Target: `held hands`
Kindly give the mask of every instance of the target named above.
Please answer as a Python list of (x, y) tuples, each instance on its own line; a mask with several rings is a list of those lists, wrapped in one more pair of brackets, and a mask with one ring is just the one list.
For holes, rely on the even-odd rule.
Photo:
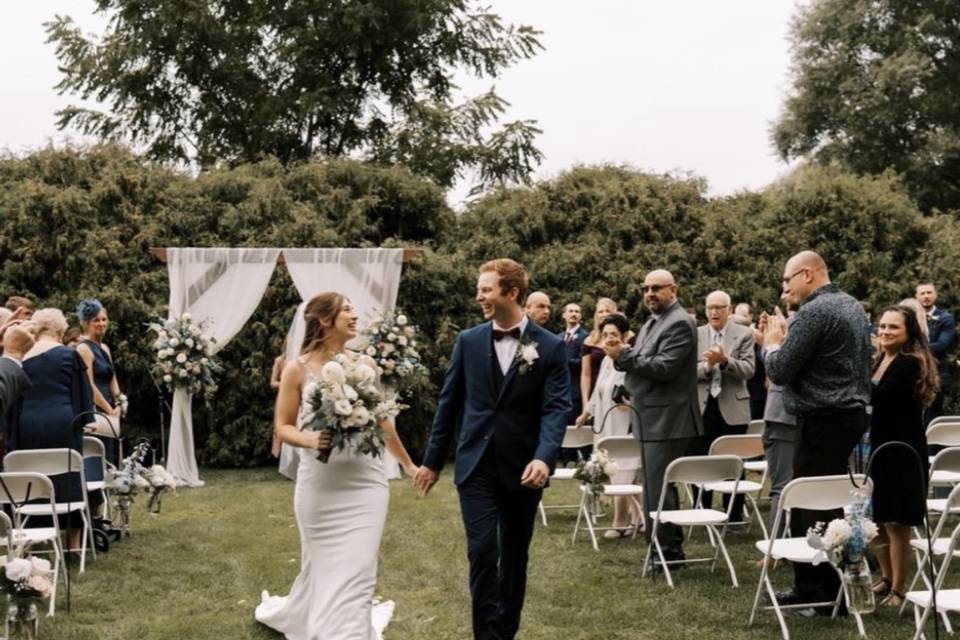
[(528, 464), (523, 473), (520, 481), (522, 486), (533, 489), (541, 489), (545, 485), (549, 475), (549, 468), (545, 462), (535, 459)]
[(431, 489), (438, 481), (439, 473), (425, 466), (420, 466), (413, 477), (413, 482), (415, 487), (419, 492), (421, 497), (426, 497)]

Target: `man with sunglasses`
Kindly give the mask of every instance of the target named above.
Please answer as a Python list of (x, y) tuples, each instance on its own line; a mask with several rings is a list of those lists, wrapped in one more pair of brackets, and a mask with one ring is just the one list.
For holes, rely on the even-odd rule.
[[(782, 300), (800, 308), (786, 333), (786, 320), (778, 308), (774, 316), (763, 314), (765, 362), (768, 376), (773, 383), (783, 386), (783, 402), (787, 413), (796, 416), (797, 430), (794, 457), (794, 478), (846, 474), (851, 453), (866, 428), (866, 408), (870, 401), (872, 349), (868, 322), (858, 301), (831, 283), (826, 264), (819, 255), (811, 251), (804, 251), (792, 257), (786, 264), (782, 281)], [(794, 565), (795, 578), (794, 591), (777, 593), (778, 602), (784, 605), (831, 601), (838, 595), (839, 579), (827, 562), (817, 567), (798, 563)], [(817, 521), (828, 522), (841, 514), (799, 510), (791, 516), (791, 535), (802, 538)], [(829, 613), (829, 607), (817, 611)]]
[[(605, 351), (613, 360), (616, 369), (626, 372), (624, 383), (636, 411), (632, 413), (632, 431), (643, 447), (644, 461), (644, 513), (648, 541), (653, 528), (649, 515), (657, 509), (666, 468), (675, 459), (683, 456), (690, 440), (703, 432), (697, 389), (697, 365), (698, 361), (696, 325), (677, 298), (678, 287), (672, 274), (664, 269), (647, 273), (642, 289), (645, 305), (651, 313), (641, 330), (632, 349), (622, 342), (605, 344)], [(666, 560), (673, 569), (683, 566), (682, 533), (677, 526), (661, 524), (658, 528), (658, 537)], [(676, 491), (672, 490), (665, 496), (664, 509), (676, 509), (678, 504)], [(656, 558), (653, 570), (663, 570)]]

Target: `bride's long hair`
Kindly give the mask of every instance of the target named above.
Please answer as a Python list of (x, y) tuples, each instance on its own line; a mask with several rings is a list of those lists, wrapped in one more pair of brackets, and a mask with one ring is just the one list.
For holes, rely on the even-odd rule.
[(301, 355), (307, 354), (321, 348), (328, 337), (324, 322), (331, 326), (343, 308), (346, 298), (341, 294), (334, 292), (324, 292), (313, 297), (307, 304), (304, 311), (306, 324), (305, 329), (304, 340), (300, 351)]

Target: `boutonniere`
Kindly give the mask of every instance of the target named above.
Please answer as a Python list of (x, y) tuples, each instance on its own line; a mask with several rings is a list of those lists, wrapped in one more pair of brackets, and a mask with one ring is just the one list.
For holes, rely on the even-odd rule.
[(521, 342), (518, 348), (515, 358), (515, 364), (518, 364), (518, 371), (519, 375), (524, 375), (533, 365), (539, 357), (537, 347), (539, 346), (537, 342), (531, 341)]

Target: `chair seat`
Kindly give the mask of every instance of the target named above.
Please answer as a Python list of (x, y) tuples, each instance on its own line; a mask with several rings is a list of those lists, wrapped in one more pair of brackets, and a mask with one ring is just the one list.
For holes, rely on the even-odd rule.
[(642, 495), (643, 491), (642, 486), (635, 484), (607, 484), (602, 486), (604, 494), (608, 496), (621, 496)]
[(767, 460), (757, 460), (755, 461), (745, 461), (743, 466), (745, 471), (760, 473), (764, 473), (767, 469)]
[[(50, 515), (50, 508), (49, 504), (27, 504), (16, 508), (19, 514), (27, 516)], [(55, 503), (54, 507), (56, 514), (61, 515), (78, 511), (84, 511), (85, 507), (82, 501), (68, 503)]]
[[(719, 481), (704, 484), (704, 490), (709, 491), (729, 494), (734, 492), (735, 481)], [(740, 480), (736, 485), (736, 493), (741, 494), (758, 492), (762, 490), (762, 485), (754, 481)]]
[(550, 475), (551, 480), (572, 480), (576, 472), (576, 469), (561, 468), (557, 468), (551, 476)]
[(95, 491), (99, 491), (104, 489), (106, 485), (106, 481), (89, 481), (86, 483), (87, 491), (90, 492)]
[(727, 513), (712, 509), (685, 509), (683, 510), (666, 510), (651, 514), (653, 519), (659, 519), (661, 522), (670, 523), (680, 526), (689, 526), (722, 524), (728, 521)]
[[(927, 508), (930, 513), (941, 513), (945, 510), (947, 502), (946, 498), (942, 499), (927, 499)], [(960, 513), (960, 505), (956, 505), (951, 509), (951, 513)]]
[(960, 472), (944, 470), (936, 470), (931, 473), (930, 483), (933, 484), (946, 485), (960, 483)]
[[(945, 554), (949, 546), (950, 538), (937, 538), (932, 541), (932, 547), (934, 555), (940, 556)], [(928, 551), (927, 541), (924, 539), (912, 539), (910, 542), (911, 547), (919, 551), (924, 552)], [(957, 549), (954, 553), (954, 557), (960, 557), (960, 549)]]
[[(936, 600), (937, 610), (942, 611), (960, 611), (960, 589), (941, 589), (937, 591)], [(931, 591), (911, 591), (906, 594), (906, 600), (922, 607), (927, 607), (931, 599)]]
[[(779, 539), (775, 540), (771, 553), (771, 557), (775, 559), (784, 559), (794, 562), (811, 564), (818, 551), (810, 546), (806, 537), (801, 538), (793, 538)], [(759, 540), (755, 542), (755, 547), (762, 553), (766, 554), (770, 544), (770, 540)]]

